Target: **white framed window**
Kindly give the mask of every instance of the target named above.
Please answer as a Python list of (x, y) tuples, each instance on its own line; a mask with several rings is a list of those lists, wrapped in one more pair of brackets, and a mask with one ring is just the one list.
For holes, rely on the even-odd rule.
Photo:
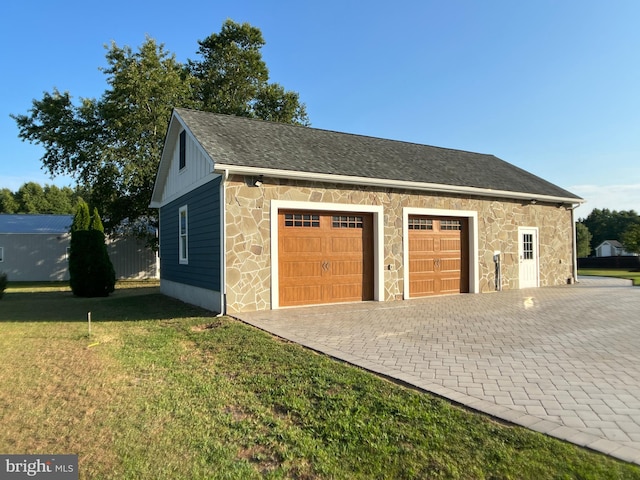
[(186, 205), (179, 208), (179, 263), (184, 264), (188, 264), (188, 209)]
[(0, 263), (4, 261), (4, 247), (0, 247)]

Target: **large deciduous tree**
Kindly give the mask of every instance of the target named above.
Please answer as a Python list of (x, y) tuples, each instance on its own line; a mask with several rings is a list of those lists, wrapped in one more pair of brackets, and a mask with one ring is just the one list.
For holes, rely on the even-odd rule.
[(135, 219), (153, 214), (148, 208), (155, 173), (169, 116), (173, 106), (189, 106), (190, 84), (185, 78), (183, 67), (154, 40), (148, 38), (138, 52), (112, 44), (107, 54), (108, 67), (103, 70), (108, 77), (109, 88), (100, 99), (81, 99), (80, 105), (74, 105), (68, 92), (61, 93), (56, 89), (51, 93), (45, 93), (43, 99), (34, 101), (29, 115), (14, 116), (20, 130), (20, 137), (44, 147), (43, 165), (52, 175), (63, 174), (71, 175), (88, 190), (90, 203), (102, 205), (108, 230), (112, 230), (126, 218)]
[(258, 118), (266, 120), (303, 125), (310, 125), (304, 104), (300, 102), (298, 93), (286, 90), (278, 83), (269, 83), (269, 73), (260, 51), (265, 44), (261, 31), (247, 23), (239, 24), (228, 19), (223, 25), (221, 30), (198, 42), (200, 60), (189, 60), (188, 67), (195, 80), (195, 98), (200, 108), (206, 111)]
[(34, 102), (27, 115), (14, 115), (21, 139), (44, 146), (43, 167), (52, 175), (65, 174), (73, 176), (86, 191), (89, 202), (102, 208), (105, 231), (110, 233), (124, 224), (154, 223), (156, 212), (148, 207), (171, 110), (175, 107), (195, 108), (208, 111), (304, 125), (309, 124), (305, 108), (296, 92), (287, 91), (278, 83), (269, 83), (268, 70), (259, 51), (265, 43), (260, 30), (248, 24), (239, 24), (227, 19), (219, 34), (214, 34), (199, 42), (198, 59), (182, 64), (153, 39), (147, 38), (138, 51), (111, 43), (106, 55), (107, 67), (102, 69), (107, 77), (108, 87), (100, 98), (81, 98), (75, 105), (70, 94), (55, 89)]

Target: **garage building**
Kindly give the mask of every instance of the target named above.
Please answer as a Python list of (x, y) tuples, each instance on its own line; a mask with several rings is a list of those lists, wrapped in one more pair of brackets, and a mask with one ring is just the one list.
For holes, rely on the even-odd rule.
[(161, 290), (166, 294), (218, 312), (229, 313), (341, 302), (404, 300), (421, 296), (485, 292), (573, 283), (576, 272), (573, 210), (584, 200), (569, 192), (492, 155), (436, 147), (184, 109), (174, 109), (167, 133), (151, 202), (160, 212), (160, 250)]

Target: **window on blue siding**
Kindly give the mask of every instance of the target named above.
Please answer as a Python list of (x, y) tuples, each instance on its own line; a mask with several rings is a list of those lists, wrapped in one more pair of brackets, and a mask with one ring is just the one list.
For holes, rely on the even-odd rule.
[(179, 141), (179, 170), (183, 169), (186, 165), (186, 131), (183, 130), (180, 134)]
[(184, 264), (188, 264), (188, 211), (186, 205), (179, 209), (179, 263)]

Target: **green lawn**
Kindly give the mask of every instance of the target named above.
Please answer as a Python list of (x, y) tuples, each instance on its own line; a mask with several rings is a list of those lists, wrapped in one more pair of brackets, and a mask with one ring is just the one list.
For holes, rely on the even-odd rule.
[(628, 279), (632, 280), (634, 286), (640, 286), (640, 272), (626, 269), (578, 269), (578, 275), (593, 276), (601, 276), (614, 277)]
[[(110, 479), (242, 479), (260, 478), (395, 479), (433, 478), (494, 479), (611, 479), (640, 478), (639, 468), (518, 427), (510, 427), (452, 405), (429, 394), (417, 392), (281, 340), (229, 318), (216, 318), (207, 312), (161, 296), (155, 287), (118, 289), (110, 298), (76, 299), (69, 291), (29, 292), (13, 289), (0, 301), (0, 425), (0, 453), (79, 453), (81, 478)], [(92, 335), (89, 339), (86, 312), (92, 311)]]

